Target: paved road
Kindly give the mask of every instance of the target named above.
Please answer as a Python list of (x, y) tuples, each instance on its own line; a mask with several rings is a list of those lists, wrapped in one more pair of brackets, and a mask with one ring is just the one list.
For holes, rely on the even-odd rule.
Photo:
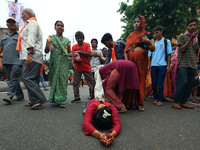
[[(86, 87), (80, 88), (81, 97), (83, 101), (80, 103), (71, 104), (70, 101), (73, 97), (73, 93), (72, 86), (69, 84), (68, 93), (67, 109), (58, 108), (51, 104), (44, 105), (44, 109), (36, 111), (33, 111), (26, 107), (23, 107), (23, 104), (28, 102), (28, 99), (26, 90), (24, 91), (26, 100), (21, 102), (15, 102), (11, 105), (7, 105), (2, 101), (0, 101), (0, 150), (76, 150), (88, 150), (93, 149), (97, 150), (101, 149), (126, 150), (200, 150), (200, 105), (194, 105), (198, 108), (191, 110), (186, 109), (180, 110), (172, 109), (170, 106), (172, 102), (166, 102), (162, 107), (153, 105), (149, 99), (145, 101), (145, 112), (140, 112), (136, 110), (130, 110), (125, 114), (120, 114), (120, 118), (122, 125), (122, 129), (120, 134), (109, 148), (105, 148), (98, 140), (90, 136), (85, 136), (81, 126), (83, 121), (82, 111), (84, 110), (83, 106), (87, 100), (88, 94), (88, 88)], [(0, 93), (0, 98), (1, 100), (6, 93)], [(49, 91), (44, 92), (48, 98)]]

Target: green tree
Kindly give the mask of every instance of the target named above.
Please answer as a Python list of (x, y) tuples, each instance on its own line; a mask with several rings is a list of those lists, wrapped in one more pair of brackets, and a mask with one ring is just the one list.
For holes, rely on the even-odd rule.
[[(173, 37), (175, 37), (181, 33), (185, 31), (186, 24), (188, 19), (191, 18), (195, 18), (200, 17), (200, 15), (198, 15), (196, 10), (199, 8), (200, 10), (200, 0), (133, 0), (133, 1), (132, 5), (128, 5), (127, 3), (123, 2), (120, 3), (120, 7), (118, 11), (120, 14), (124, 14), (120, 21), (125, 22), (126, 26), (122, 26), (124, 33), (120, 37), (126, 39), (130, 33), (134, 30), (134, 18), (139, 15), (143, 15), (145, 17), (146, 21), (145, 29), (152, 32), (153, 28), (158, 25), (162, 25), (164, 29), (164, 36), (170, 39)], [(128, 3), (129, 0), (127, 0)]]

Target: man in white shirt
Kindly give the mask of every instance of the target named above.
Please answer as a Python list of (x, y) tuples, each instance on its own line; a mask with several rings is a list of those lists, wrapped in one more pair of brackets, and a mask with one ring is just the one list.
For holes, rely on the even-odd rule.
[(90, 60), (90, 63), (92, 70), (94, 76), (94, 71), (96, 67), (100, 65), (103, 60), (103, 55), (101, 50), (99, 49), (97, 49), (98, 42), (97, 39), (96, 40), (95, 38), (91, 40), (92, 50), (91, 49), (92, 53), (92, 56)]
[(43, 62), (42, 48), (43, 40), (41, 28), (37, 22), (34, 11), (31, 9), (27, 8), (22, 11), (22, 18), (24, 21), (24, 26), (21, 30), (19, 34), (18, 42), (17, 46), (17, 50), (20, 50), (20, 57), (23, 61), (22, 78), (25, 85), (27, 89), (30, 102), (29, 104), (25, 104), (25, 106), (32, 106), (31, 109), (33, 110), (40, 109), (42, 104), (43, 104), (47, 101), (43, 93), (40, 88), (39, 84), (40, 78), (40, 69)]

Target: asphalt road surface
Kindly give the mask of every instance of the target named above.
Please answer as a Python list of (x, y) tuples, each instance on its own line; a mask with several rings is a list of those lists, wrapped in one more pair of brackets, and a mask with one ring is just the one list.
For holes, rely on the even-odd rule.
[[(193, 104), (196, 108), (192, 110), (187, 109), (179, 110), (171, 108), (172, 102), (164, 102), (164, 106), (156, 106), (152, 103), (152, 99), (145, 100), (145, 112), (140, 112), (136, 110), (130, 110), (124, 114), (120, 114), (120, 119), (122, 124), (122, 128), (120, 133), (111, 146), (107, 148), (101, 144), (99, 140), (91, 136), (85, 136), (82, 127), (83, 117), (82, 112), (88, 96), (88, 86), (80, 87), (82, 102), (71, 104), (70, 102), (73, 98), (73, 89), (71, 85), (69, 85), (68, 90), (67, 108), (62, 109), (48, 103), (44, 105), (42, 110), (32, 110), (22, 105), (28, 102), (27, 91), (24, 89), (25, 97), (25, 101), (18, 102), (14, 101), (12, 105), (7, 105), (1, 100), (5, 96), (5, 92), (0, 93), (0, 150), (80, 150), (97, 150), (101, 149), (116, 150), (200, 150), (200, 104)], [(49, 91), (44, 91), (47, 98), (48, 98)]]

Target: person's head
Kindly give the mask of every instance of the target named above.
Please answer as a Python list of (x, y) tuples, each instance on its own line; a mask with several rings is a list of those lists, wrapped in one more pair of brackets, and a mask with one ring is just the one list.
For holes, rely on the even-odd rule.
[(91, 40), (91, 44), (93, 49), (97, 48), (98, 42), (98, 40), (94, 38)]
[(135, 20), (134, 27), (136, 31), (140, 31), (144, 29), (145, 25), (145, 20), (144, 16), (140, 16), (142, 15), (138, 16), (135, 18)]
[(102, 42), (106, 47), (111, 48), (113, 48), (113, 39), (111, 34), (109, 33), (105, 33), (107, 34), (104, 34), (101, 40), (101, 44)]
[(21, 19), (22, 17), (23, 21), (27, 21), (28, 19), (32, 17), (36, 17), (34, 11), (33, 10), (29, 8), (25, 8), (24, 10), (23, 8)]
[(6, 20), (6, 24), (9, 30), (14, 32), (18, 30), (18, 26), (16, 20), (12, 17), (8, 17)]
[(79, 31), (78, 30), (75, 34), (75, 37), (77, 42), (79, 46), (83, 45), (84, 37), (84, 36), (83, 32)]
[(13, 13), (12, 16), (14, 19), (16, 17), (15, 13)]
[(186, 30), (191, 33), (195, 32), (195, 31), (197, 27), (197, 19), (195, 18), (188, 20)]
[(57, 34), (61, 34), (61, 36), (64, 31), (64, 23), (61, 21), (59, 20), (58, 19), (55, 23), (54, 29), (56, 30)]
[(112, 122), (113, 124), (112, 117), (112, 110), (106, 106), (103, 107), (97, 110), (95, 114), (93, 116), (93, 121), (96, 126), (100, 129), (108, 129), (112, 127)]
[(107, 53), (107, 48), (105, 46), (102, 50), (103, 56), (106, 57)]
[(160, 25), (156, 26), (153, 30), (153, 31), (156, 37), (156, 39), (158, 39), (162, 38), (163, 31), (163, 27)]

